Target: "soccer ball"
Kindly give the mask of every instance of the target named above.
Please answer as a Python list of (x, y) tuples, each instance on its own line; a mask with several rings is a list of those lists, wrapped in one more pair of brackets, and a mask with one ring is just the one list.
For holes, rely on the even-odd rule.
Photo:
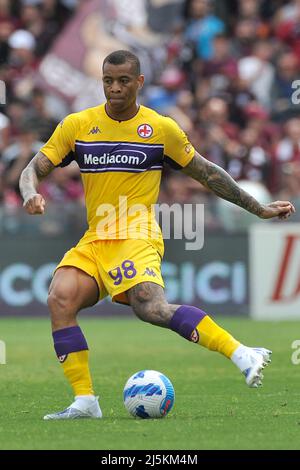
[(174, 388), (170, 380), (165, 375), (160, 372), (152, 370), (144, 370), (136, 373), (129, 378), (125, 385), (123, 393), (124, 404), (129, 413), (136, 417), (144, 419), (151, 418), (163, 418), (169, 413), (173, 406), (175, 398), (175, 393)]

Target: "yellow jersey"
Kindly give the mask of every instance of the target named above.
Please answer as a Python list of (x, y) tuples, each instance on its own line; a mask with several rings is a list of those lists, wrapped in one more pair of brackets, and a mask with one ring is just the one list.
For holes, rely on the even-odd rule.
[(79, 166), (83, 183), (87, 211), (88, 229), (82, 240), (85, 243), (101, 239), (154, 238), (161, 237), (161, 233), (155, 218), (155, 206), (158, 197), (162, 170), (165, 161), (177, 169), (185, 167), (192, 159), (195, 151), (182, 130), (171, 118), (163, 116), (151, 109), (141, 106), (135, 116), (129, 120), (119, 121), (110, 118), (106, 112), (104, 104), (67, 116), (58, 126), (46, 144), (40, 150), (56, 166), (64, 166), (75, 160)]

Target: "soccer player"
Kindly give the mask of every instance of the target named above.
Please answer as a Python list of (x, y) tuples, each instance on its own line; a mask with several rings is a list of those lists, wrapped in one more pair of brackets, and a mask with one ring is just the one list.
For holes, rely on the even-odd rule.
[[(85, 195), (89, 228), (77, 245), (67, 252), (56, 269), (49, 291), (48, 303), (52, 322), (54, 347), (66, 377), (73, 388), (75, 398), (73, 403), (63, 411), (46, 415), (43, 419), (101, 418), (102, 414), (97, 397), (94, 393), (88, 362), (88, 345), (75, 317), (81, 309), (93, 305), (109, 294), (114, 301), (130, 305), (137, 316), (143, 321), (173, 330), (187, 340), (218, 352), (231, 359), (244, 375), (248, 386), (257, 387), (261, 385), (263, 368), (270, 360), (271, 351), (264, 348), (251, 348), (242, 344), (214, 322), (202, 309), (193, 306), (168, 304), (164, 294), (164, 285), (160, 268), (164, 250), (161, 232), (152, 237), (156, 224), (152, 208), (158, 197), (162, 169), (164, 161), (195, 179), (218, 196), (239, 206), (263, 219), (278, 217), (284, 220), (296, 211), (290, 202), (279, 201), (266, 205), (260, 203), (240, 188), (226, 172), (197, 153), (183, 132), (173, 120), (137, 103), (137, 95), (144, 82), (138, 57), (127, 51), (116, 51), (107, 56), (103, 63), (103, 81), (106, 103), (68, 116), (58, 126), (48, 141), (22, 172), (20, 186), (27, 214), (44, 214), (46, 202), (38, 192), (38, 183), (58, 166), (66, 166), (72, 159), (77, 162), (81, 171)], [(134, 230), (129, 230), (124, 222), (135, 221), (135, 211), (130, 212), (136, 204), (142, 207)]]

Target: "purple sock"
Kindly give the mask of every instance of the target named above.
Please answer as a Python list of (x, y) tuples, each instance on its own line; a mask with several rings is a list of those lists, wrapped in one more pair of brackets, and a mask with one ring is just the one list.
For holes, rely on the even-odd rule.
[(199, 335), (196, 327), (200, 322), (207, 314), (200, 309), (193, 306), (181, 305), (175, 312), (171, 320), (169, 325), (171, 329), (188, 340), (194, 342), (199, 342)]
[(79, 326), (75, 326), (66, 328), (53, 332), (54, 347), (58, 358), (60, 362), (64, 362), (68, 354), (72, 352), (76, 352), (84, 350), (88, 350), (88, 346), (85, 338)]

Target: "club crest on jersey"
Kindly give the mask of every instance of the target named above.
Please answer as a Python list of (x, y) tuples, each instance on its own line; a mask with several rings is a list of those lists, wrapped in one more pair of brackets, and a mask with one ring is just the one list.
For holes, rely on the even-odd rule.
[(138, 126), (137, 131), (138, 135), (143, 138), (148, 138), (152, 136), (153, 132), (153, 128), (148, 124), (140, 124), (142, 125)]

